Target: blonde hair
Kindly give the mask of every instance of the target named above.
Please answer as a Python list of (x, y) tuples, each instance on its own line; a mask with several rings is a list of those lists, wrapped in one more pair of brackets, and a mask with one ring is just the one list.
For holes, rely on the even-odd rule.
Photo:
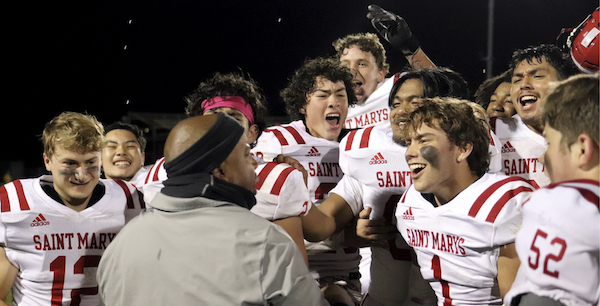
[(51, 157), (57, 147), (76, 152), (81, 154), (100, 151), (106, 146), (106, 140), (104, 134), (104, 127), (95, 117), (91, 115), (72, 112), (64, 112), (54, 118), (46, 124), (41, 138), (44, 148), (44, 153)]

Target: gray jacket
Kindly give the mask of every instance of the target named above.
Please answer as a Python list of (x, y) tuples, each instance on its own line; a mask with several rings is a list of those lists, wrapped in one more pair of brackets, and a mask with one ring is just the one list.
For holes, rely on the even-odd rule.
[(312, 305), (328, 305), (314, 280), (310, 275), (299, 251), (291, 239), (281, 228), (241, 207), (225, 202), (220, 202), (205, 198), (175, 198), (159, 193), (151, 203), (153, 209), (143, 213), (125, 226), (106, 250), (99, 265), (97, 276), (100, 294), (106, 305)]

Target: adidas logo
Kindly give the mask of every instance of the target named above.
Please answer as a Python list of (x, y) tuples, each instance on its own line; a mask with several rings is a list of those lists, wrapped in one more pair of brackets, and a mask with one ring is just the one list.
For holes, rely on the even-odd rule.
[(50, 225), (49, 220), (48, 222), (42, 214), (39, 214), (35, 219), (30, 225), (30, 227), (34, 227), (41, 226)]
[(378, 164), (386, 164), (387, 162), (387, 160), (383, 157), (381, 153), (378, 153), (370, 160), (369, 164), (371, 165)]
[(414, 220), (414, 216), (412, 212), (412, 207), (408, 209), (403, 213), (402, 218), (406, 220)]
[(513, 146), (511, 145), (509, 141), (507, 141), (503, 146), (501, 150), (501, 153), (510, 153), (515, 152), (515, 150)]
[(321, 156), (321, 155), (317, 149), (313, 146), (310, 150), (305, 156)]

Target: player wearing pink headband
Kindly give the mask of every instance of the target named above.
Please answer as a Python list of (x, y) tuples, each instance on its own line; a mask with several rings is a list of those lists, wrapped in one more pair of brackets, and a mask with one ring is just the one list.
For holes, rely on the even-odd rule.
[(246, 117), (250, 124), (250, 125), (254, 124), (254, 119), (252, 107), (242, 97), (236, 96), (219, 96), (204, 100), (201, 104), (201, 106), (204, 110), (204, 114), (206, 114), (210, 111), (215, 109), (224, 108), (228, 108), (236, 110), (242, 113)]

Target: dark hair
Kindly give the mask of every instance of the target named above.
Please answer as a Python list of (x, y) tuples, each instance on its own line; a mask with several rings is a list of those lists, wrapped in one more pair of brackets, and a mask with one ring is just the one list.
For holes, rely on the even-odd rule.
[(498, 86), (503, 83), (511, 83), (512, 74), (512, 70), (509, 69), (501, 74), (488, 79), (483, 82), (478, 88), (474, 95), (475, 102), (480, 105), (486, 110), (490, 102), (491, 97), (495, 91)]
[(390, 106), (393, 104), (395, 95), (405, 81), (412, 79), (417, 79), (421, 81), (423, 88), (423, 98), (444, 97), (453, 97), (461, 99), (469, 99), (469, 92), (467, 83), (460, 74), (448, 68), (439, 67), (437, 68), (430, 68), (408, 72), (400, 77), (394, 84), (391, 90), (388, 102)]
[(317, 86), (316, 82), (318, 77), (324, 78), (332, 82), (342, 81), (346, 87), (346, 91), (349, 106), (353, 105), (357, 103), (357, 99), (353, 89), (353, 84), (352, 82), (353, 76), (351, 72), (347, 67), (341, 66), (338, 60), (331, 58), (320, 58), (307, 59), (302, 66), (294, 74), (289, 80), (288, 86), (279, 93), (284, 102), (286, 112), (291, 120), (296, 120), (302, 118), (300, 111), (307, 103), (307, 97), (315, 91)]
[(513, 70), (524, 60), (529, 64), (533, 64), (534, 59), (540, 63), (543, 57), (551, 66), (557, 70), (559, 80), (563, 80), (573, 75), (581, 73), (575, 65), (567, 53), (563, 52), (556, 46), (552, 44), (541, 44), (537, 46), (531, 46), (527, 48), (514, 51), (510, 64), (510, 69)]
[(585, 75), (581, 74), (569, 78), (557, 84), (555, 88), (550, 91), (542, 108), (542, 124), (547, 124), (551, 127), (562, 133), (562, 141), (565, 145), (569, 145), (576, 141), (579, 134), (586, 134), (599, 145), (599, 106), (600, 102), (599, 93), (599, 81), (598, 74), (590, 75)]
[(456, 146), (464, 148), (467, 144), (471, 143), (473, 148), (467, 160), (470, 169), (476, 176), (480, 177), (485, 174), (489, 166), (490, 160), (489, 147), (490, 137), (486, 128), (475, 116), (473, 109), (465, 100), (443, 97), (445, 98), (425, 98), (422, 105), (409, 115), (408, 123), (403, 131), (405, 139), (410, 139), (410, 135), (414, 134), (417, 129), (423, 124), (433, 127), (438, 127), (445, 132), (450, 142)]
[(386, 52), (377, 35), (372, 33), (359, 33), (357, 34), (350, 34), (345, 37), (337, 39), (333, 44), (336, 51), (338, 60), (342, 56), (345, 49), (353, 46), (357, 46), (361, 50), (364, 52), (369, 52), (373, 55), (380, 70), (389, 70), (389, 65), (386, 61)]
[(243, 98), (252, 108), (255, 122), (261, 132), (266, 128), (266, 124), (264, 120), (264, 116), (266, 112), (266, 100), (261, 89), (255, 81), (248, 75), (244, 75), (236, 73), (221, 73), (217, 72), (210, 78), (200, 83), (199, 85), (192, 93), (185, 97), (187, 105), (185, 110), (188, 117), (203, 115), (204, 111), (201, 105), (203, 101), (214, 97), (223, 96), (238, 96)]
[(142, 130), (138, 126), (134, 124), (127, 123), (121, 122), (114, 122), (105, 128), (105, 136), (109, 132), (113, 130), (126, 130), (130, 132), (135, 136), (137, 141), (140, 146), (140, 151), (144, 154), (147, 142), (147, 141)]

